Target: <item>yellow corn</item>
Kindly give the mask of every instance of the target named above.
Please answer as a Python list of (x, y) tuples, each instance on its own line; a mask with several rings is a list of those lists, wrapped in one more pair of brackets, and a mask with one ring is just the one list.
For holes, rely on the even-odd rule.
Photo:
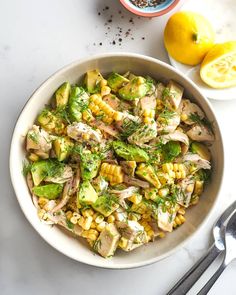
[(114, 120), (117, 121), (121, 121), (123, 118), (123, 113), (118, 111), (115, 111), (113, 117)]
[(128, 218), (130, 220), (134, 221), (138, 221), (140, 219), (140, 215), (137, 213), (129, 213)]
[(91, 226), (93, 218), (91, 217), (93, 216), (87, 216), (89, 217), (84, 218), (86, 217), (81, 217), (78, 222), (78, 223), (84, 230), (88, 230)]
[(191, 205), (196, 205), (199, 201), (199, 196), (197, 195), (193, 195), (192, 199), (191, 200)]
[(91, 228), (92, 229), (96, 229), (97, 225), (98, 224), (94, 221), (92, 221), (90, 229)]
[(132, 195), (132, 196), (128, 198), (128, 200), (135, 204), (139, 204), (142, 200), (142, 195), (138, 194), (136, 194)]
[(203, 190), (203, 186), (204, 182), (199, 180), (198, 179), (195, 183), (194, 192), (194, 194), (201, 195), (201, 194)]
[(66, 217), (69, 221), (73, 216), (73, 215), (72, 211), (68, 211), (64, 214), (66, 214)]
[(186, 213), (184, 208), (182, 207), (181, 206), (178, 210), (178, 213), (182, 215), (184, 215)]
[(88, 109), (82, 112), (82, 117), (84, 121), (89, 122), (93, 120), (91, 119), (95, 119), (94, 118), (90, 109)]
[(135, 212), (135, 213), (144, 214), (147, 210), (147, 206), (142, 202), (138, 204), (134, 204), (131, 206), (131, 210)]
[(28, 156), (29, 160), (30, 160), (34, 162), (39, 160), (39, 156), (33, 153), (30, 153), (29, 158)]
[(104, 96), (110, 94), (111, 90), (112, 89), (108, 86), (105, 85), (101, 87), (101, 96)]
[(178, 226), (182, 225), (185, 221), (185, 217), (181, 214), (177, 214), (177, 215), (174, 220), (173, 225), (174, 229), (175, 228)]
[(46, 212), (44, 209), (39, 209), (37, 213), (38, 213), (38, 217), (41, 219), (46, 219), (46, 215), (47, 217)]
[(155, 117), (155, 110), (151, 109), (146, 109), (145, 111), (144, 109), (143, 115), (143, 119), (144, 123), (148, 124), (152, 123), (152, 122)]
[(116, 218), (112, 215), (110, 215), (109, 217), (108, 215), (107, 222), (110, 223), (114, 223), (115, 219)]
[(83, 139), (87, 141), (90, 139), (90, 135), (87, 133), (83, 133), (82, 136)]
[(186, 192), (192, 193), (194, 189), (194, 184), (189, 184), (186, 189)]
[(187, 114), (182, 113), (180, 119), (181, 117), (181, 121), (186, 121), (188, 118)]
[(85, 217), (93, 216), (94, 212), (92, 209), (84, 209), (86, 210), (82, 210), (82, 215)]
[(126, 248), (128, 244), (128, 239), (127, 239), (123, 237), (122, 236), (119, 242), (118, 246), (123, 249), (124, 248)]
[(104, 216), (102, 215), (98, 215), (95, 220), (96, 223), (99, 224), (104, 220)]
[(104, 162), (101, 166), (100, 175), (107, 179), (108, 179), (111, 184), (111, 185), (118, 184), (123, 182), (123, 174), (121, 166), (105, 163)]
[(107, 85), (107, 80), (104, 79), (100, 81), (100, 86), (102, 87)]
[(164, 238), (165, 237), (165, 233), (164, 232), (160, 232), (158, 236), (161, 238)]
[(169, 189), (167, 188), (161, 188), (163, 189), (159, 189), (158, 194), (158, 195), (162, 197), (166, 197), (168, 194), (169, 193)]
[(162, 166), (163, 173), (164, 172), (168, 173), (173, 170), (173, 164), (171, 163), (164, 163)]
[(107, 223), (108, 222), (103, 221), (102, 222), (98, 224), (96, 229), (100, 232), (106, 227)]
[(92, 112), (94, 114), (97, 116), (99, 115), (103, 115), (102, 121), (106, 120), (105, 121), (109, 119), (109, 120), (110, 121), (105, 123), (110, 123), (114, 120), (113, 119), (115, 112), (104, 100), (103, 102), (101, 95), (97, 94), (93, 94), (90, 98), (89, 108)]
[(41, 197), (38, 199), (38, 205), (42, 208), (48, 203), (48, 199)]
[(75, 225), (76, 223), (77, 225), (78, 220), (79, 219), (73, 216), (70, 218), (70, 222)]
[(94, 229), (89, 229), (91, 230), (88, 230), (87, 234), (87, 238), (90, 240), (95, 241), (97, 238), (99, 234), (99, 232), (98, 231)]

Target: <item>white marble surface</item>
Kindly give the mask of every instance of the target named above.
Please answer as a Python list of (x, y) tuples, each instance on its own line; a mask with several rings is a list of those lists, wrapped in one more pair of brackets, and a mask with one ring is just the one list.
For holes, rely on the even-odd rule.
[[(115, 271), (98, 269), (75, 262), (57, 252), (43, 241), (26, 220), (21, 211), (16, 200), (10, 181), (8, 169), (8, 159), (11, 134), (18, 115), (30, 94), (41, 83), (54, 71), (76, 59), (97, 53), (108, 51), (129, 51), (141, 53), (155, 57), (168, 62), (167, 56), (163, 48), (162, 31), (168, 16), (157, 19), (135, 19), (135, 26), (128, 22), (131, 16), (119, 6), (119, 1), (112, 0), (72, 0), (68, 1), (46, 0), (37, 1), (27, 0), (0, 1), (0, 84), (2, 105), (0, 109), (0, 152), (0, 181), (1, 185), (0, 226), (0, 294), (7, 295), (20, 294), (120, 294), (164, 294), (206, 250), (211, 239), (210, 230), (214, 221), (219, 214), (235, 197), (235, 175), (233, 170), (236, 165), (235, 140), (234, 132), (236, 108), (236, 101), (218, 102), (211, 102), (221, 125), (225, 144), (226, 157), (225, 176), (220, 200), (205, 229), (201, 230), (185, 247), (170, 257), (156, 264), (142, 268), (131, 270)], [(234, 283), (236, 272), (236, 263), (233, 263), (224, 273), (212, 290), (209, 294), (236, 294)], [(121, 46), (110, 44), (117, 26), (122, 26), (123, 32), (131, 26), (134, 39), (124, 38)], [(105, 5), (110, 5), (108, 16), (113, 13), (114, 17), (112, 22), (113, 34), (105, 35), (104, 15), (98, 16), (97, 11), (101, 11)], [(189, 294), (195, 294), (197, 290), (217, 267), (216, 263)], [(123, 19), (116, 13), (121, 8)], [(94, 46), (94, 42), (104, 44)], [(145, 40), (140, 39), (145, 35)]]

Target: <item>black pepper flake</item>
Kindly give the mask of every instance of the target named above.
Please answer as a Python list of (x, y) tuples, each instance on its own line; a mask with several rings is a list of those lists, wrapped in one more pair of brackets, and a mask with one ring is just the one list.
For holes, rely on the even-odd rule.
[(122, 42), (122, 38), (119, 38), (118, 41), (121, 42)]
[(106, 5), (105, 10), (109, 10), (109, 6), (107, 6)]
[(142, 37), (142, 40), (145, 40), (145, 37)]
[(112, 43), (114, 46), (116, 43), (114, 39)]
[(120, 9), (118, 12), (120, 15), (122, 13)]
[(98, 13), (99, 17), (101, 14), (99, 11)]
[(102, 42), (100, 42), (99, 45), (102, 46)]
[(111, 23), (112, 21), (112, 19), (110, 19), (106, 22)]

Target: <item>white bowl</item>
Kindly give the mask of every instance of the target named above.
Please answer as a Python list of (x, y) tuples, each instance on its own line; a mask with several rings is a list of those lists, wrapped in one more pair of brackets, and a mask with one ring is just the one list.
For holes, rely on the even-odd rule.
[[(223, 174), (224, 158), (222, 139), (218, 124), (212, 109), (209, 103), (199, 90), (196, 85), (177, 70), (167, 64), (156, 59), (137, 54), (127, 53), (110, 53), (84, 59), (75, 62), (65, 67), (54, 74), (41, 85), (33, 94), (23, 109), (16, 124), (12, 139), (10, 155), (10, 170), (12, 182), (19, 203), (26, 217), (35, 229), (49, 244), (62, 253), (78, 261), (99, 267), (121, 269), (138, 267), (153, 263), (168, 256), (177, 250), (204, 225), (212, 210), (216, 203), (221, 184)], [(83, 239), (77, 239), (56, 226), (51, 227), (40, 222), (30, 196), (24, 176), (22, 174), (22, 163), (25, 157), (25, 151), (24, 147), (25, 135), (34, 122), (36, 117), (41, 109), (48, 103), (54, 92), (66, 79), (72, 83), (78, 82), (86, 71), (97, 68), (104, 74), (114, 71), (123, 73), (129, 70), (137, 74), (150, 75), (156, 79), (165, 82), (172, 79), (183, 85), (185, 92), (185, 97), (190, 98), (198, 104), (205, 112), (209, 120), (214, 122), (214, 128), (216, 139), (212, 147), (213, 161), (213, 173), (211, 182), (208, 184), (198, 205), (188, 210), (186, 215), (187, 219), (186, 223), (181, 227), (169, 234), (164, 238), (148, 244), (128, 253), (120, 251), (111, 259), (105, 259), (93, 253), (87, 244)]]

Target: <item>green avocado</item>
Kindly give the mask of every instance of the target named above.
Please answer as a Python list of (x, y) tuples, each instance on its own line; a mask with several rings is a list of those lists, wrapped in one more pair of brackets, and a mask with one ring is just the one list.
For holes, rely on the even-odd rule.
[(100, 92), (101, 86), (100, 88), (100, 83), (103, 78), (100, 72), (96, 69), (96, 70), (87, 71), (86, 75), (85, 76), (85, 84), (86, 88), (89, 93), (96, 93)]
[(58, 107), (62, 107), (66, 106), (69, 98), (70, 92), (71, 87), (69, 82), (64, 82), (57, 90), (55, 93), (56, 105)]
[(81, 161), (81, 175), (83, 180), (90, 180), (94, 178), (97, 174), (101, 164), (101, 160), (99, 156), (97, 154), (89, 153), (84, 153), (80, 155)]
[(81, 87), (73, 86), (71, 89), (70, 98), (69, 96), (68, 110), (70, 117), (70, 118), (72, 122), (76, 121), (77, 122), (81, 121), (82, 117), (82, 112), (88, 107), (89, 97), (86, 91)]
[(179, 142), (171, 141), (170, 141), (164, 145), (162, 149), (163, 153), (163, 157), (165, 162), (170, 162), (174, 160), (181, 152), (181, 147)]
[(65, 137), (59, 137), (53, 141), (53, 145), (56, 156), (59, 162), (60, 161), (64, 161), (69, 155), (70, 151), (73, 146), (73, 143), (69, 138)]
[(149, 160), (149, 157), (147, 153), (142, 149), (138, 147), (131, 145), (123, 143), (125, 142), (119, 141), (114, 141), (113, 143), (113, 147), (117, 155), (123, 158), (128, 161), (145, 162)]
[(161, 184), (155, 172), (155, 171), (151, 165), (148, 165), (143, 163), (139, 165), (136, 171), (136, 174), (140, 177), (152, 184), (154, 187), (159, 188), (161, 187)]
[(118, 201), (116, 196), (112, 195), (111, 195), (105, 194), (107, 195), (103, 195), (99, 197), (98, 197), (97, 201), (93, 204), (92, 205), (93, 209), (98, 212), (102, 214), (106, 217), (107, 217), (115, 211), (119, 206)]
[(197, 142), (193, 142), (191, 145), (191, 151), (194, 153), (196, 153), (202, 158), (209, 161), (211, 160), (211, 155), (209, 150), (204, 144)]
[(50, 163), (46, 160), (41, 160), (43, 161), (34, 162), (31, 168), (31, 170), (33, 181), (35, 186), (38, 186), (43, 180), (47, 175), (47, 172), (49, 167), (48, 163)]
[(123, 76), (117, 73), (113, 72), (108, 78), (107, 80), (108, 84), (108, 86), (113, 90), (111, 91), (116, 92), (122, 87), (129, 82), (129, 80)]
[(95, 203), (98, 198), (98, 196), (95, 190), (89, 181), (84, 181), (80, 186), (80, 188), (78, 192), (77, 193), (77, 206), (80, 207), (80, 205), (90, 205)]
[(63, 185), (61, 184), (47, 184), (49, 185), (37, 186), (32, 189), (32, 190), (35, 195), (39, 197), (43, 197), (49, 199), (49, 200), (53, 200), (57, 198), (58, 198), (61, 193), (63, 189)]
[(147, 94), (150, 89), (150, 87), (149, 83), (146, 82), (146, 79), (140, 76), (134, 78), (127, 84), (123, 87), (119, 89), (118, 93), (121, 98), (125, 100), (133, 100), (137, 98), (139, 99), (143, 97)]
[(51, 132), (55, 132), (56, 134), (60, 134), (62, 133), (64, 129), (64, 125), (62, 119), (54, 115), (49, 109), (46, 108), (42, 110), (37, 119), (39, 125), (47, 131)]

